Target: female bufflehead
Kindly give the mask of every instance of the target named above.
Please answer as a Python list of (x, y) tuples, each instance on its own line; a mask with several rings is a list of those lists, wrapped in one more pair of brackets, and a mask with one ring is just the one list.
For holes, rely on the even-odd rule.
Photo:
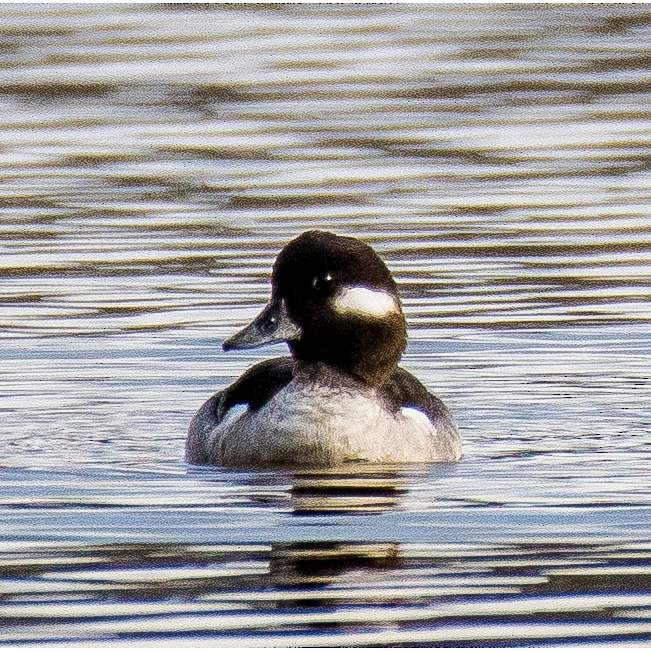
[(262, 361), (246, 371), (238, 380), (206, 401), (191, 421), (186, 447), (186, 460), (192, 463), (237, 466), (255, 466), (276, 464), (332, 466), (351, 461), (394, 463), (453, 461), (461, 457), (460, 435), (445, 405), (408, 372), (397, 366), (406, 345), (406, 326), (395, 281), (378, 255), (367, 245), (355, 239), (320, 231), (308, 231), (289, 243), (280, 253), (273, 267), (271, 301), (252, 323), (223, 343), (224, 350), (251, 348), (269, 343), (287, 342), (292, 356)]

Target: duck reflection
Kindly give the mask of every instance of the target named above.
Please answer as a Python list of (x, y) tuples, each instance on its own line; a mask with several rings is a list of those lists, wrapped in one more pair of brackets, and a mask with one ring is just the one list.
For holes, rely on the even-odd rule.
[[(228, 486), (230, 503), (238, 505), (247, 503), (281, 510), (293, 516), (344, 515), (365, 515), (403, 509), (403, 499), (414, 485), (423, 480), (432, 481), (434, 473), (430, 465), (406, 465), (349, 464), (331, 468), (304, 468), (292, 470), (281, 468), (247, 472), (192, 466), (188, 469), (188, 475), (203, 482), (214, 483)], [(455, 472), (448, 464), (438, 464), (442, 467), (435, 472)]]
[[(456, 544), (408, 544), (330, 541), (262, 544), (140, 544), (55, 547), (0, 554), (6, 565), (0, 602), (0, 641), (78, 641), (84, 639), (107, 639), (106, 635), (143, 639), (150, 635), (232, 636), (249, 642), (270, 634), (281, 644), (286, 633), (324, 633), (344, 637), (360, 627), (383, 635), (391, 631), (409, 631), (414, 624), (433, 629), (447, 625), (461, 626), (509, 621), (527, 627), (552, 621), (571, 630), (579, 621), (622, 622), (624, 614), (648, 603), (649, 580), (643, 562), (632, 564), (630, 553), (649, 553), (646, 544), (627, 550), (614, 545), (582, 542), (508, 542), (494, 545)], [(614, 598), (619, 605), (617, 612), (609, 605)], [(567, 599), (573, 600), (575, 610), (567, 609)]]
[(407, 470), (402, 466), (353, 465), (323, 470), (303, 470), (293, 473), (290, 492), (291, 512), (296, 516), (327, 514), (365, 515), (371, 513), (378, 513), (400, 508), (402, 497), (408, 492), (410, 483), (414, 480), (414, 468)]

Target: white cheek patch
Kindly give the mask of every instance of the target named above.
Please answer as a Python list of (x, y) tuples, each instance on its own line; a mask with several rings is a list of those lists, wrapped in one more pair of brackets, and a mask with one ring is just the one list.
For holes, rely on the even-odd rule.
[(373, 290), (365, 287), (353, 286), (343, 287), (332, 299), (332, 304), (335, 311), (340, 314), (347, 314), (367, 316), (381, 318), (393, 314), (398, 314), (400, 311), (396, 298), (388, 292), (381, 290)]

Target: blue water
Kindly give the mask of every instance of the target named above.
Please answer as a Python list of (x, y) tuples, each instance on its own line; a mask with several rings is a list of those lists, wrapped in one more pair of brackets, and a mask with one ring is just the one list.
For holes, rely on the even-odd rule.
[[(645, 5), (165, 5), (3, 5), (0, 9), (0, 207), (0, 473), (0, 643), (208, 644), (257, 646), (449, 646), (647, 643), (651, 637), (651, 485), (649, 481), (651, 312), (648, 48), (650, 19)], [(189, 418), (205, 399), (262, 357), (284, 354), (283, 346), (224, 355), (220, 343), (257, 313), (268, 295), (270, 265), (284, 242), (314, 226), (362, 238), (378, 249), (399, 282), (411, 339), (402, 363), (449, 404), (462, 430), (465, 456), (460, 463), (397, 467), (352, 466), (338, 469), (243, 471), (188, 466), (182, 457)]]

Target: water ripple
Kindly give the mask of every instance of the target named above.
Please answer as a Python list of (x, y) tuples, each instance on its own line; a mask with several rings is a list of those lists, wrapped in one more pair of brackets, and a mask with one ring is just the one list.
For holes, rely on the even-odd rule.
[[(0, 637), (1, 643), (240, 644), (247, 646), (495, 645), (643, 643), (651, 639), (649, 589), (649, 382), (651, 220), (649, 216), (649, 12), (644, 5), (147, 5), (7, 5), (0, 7), (0, 209), (0, 410), (2, 414), (0, 513)], [(268, 298), (270, 266), (280, 247), (308, 227), (364, 238), (384, 257), (399, 283), (411, 337), (403, 363), (451, 406), (463, 431), (465, 458), (455, 465), (245, 473), (185, 466), (181, 459), (188, 418), (206, 397), (261, 358), (257, 352), (224, 357), (219, 343), (253, 316)]]

